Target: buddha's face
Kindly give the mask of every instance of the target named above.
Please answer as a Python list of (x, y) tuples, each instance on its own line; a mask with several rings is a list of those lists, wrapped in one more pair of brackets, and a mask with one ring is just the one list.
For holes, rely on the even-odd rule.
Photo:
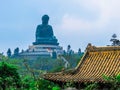
[(44, 15), (42, 18), (42, 24), (48, 24), (49, 18), (49, 16), (48, 15)]

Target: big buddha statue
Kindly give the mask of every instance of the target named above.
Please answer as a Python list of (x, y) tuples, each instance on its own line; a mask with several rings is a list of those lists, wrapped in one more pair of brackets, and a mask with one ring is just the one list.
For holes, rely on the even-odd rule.
[(32, 45), (59, 45), (58, 41), (54, 35), (53, 30), (51, 25), (48, 25), (49, 17), (48, 15), (44, 15), (43, 17), (42, 15), (42, 24), (38, 25), (36, 29), (36, 41), (32, 43), (34, 44)]

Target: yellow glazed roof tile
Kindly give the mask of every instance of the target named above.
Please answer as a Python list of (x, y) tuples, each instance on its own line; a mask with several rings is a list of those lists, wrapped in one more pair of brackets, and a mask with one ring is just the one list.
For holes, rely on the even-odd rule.
[(86, 51), (84, 55), (78, 65), (75, 69), (75, 73), (74, 74), (72, 73), (64, 73), (66, 72), (55, 73), (49, 74), (49, 73), (44, 75), (44, 79), (55, 81), (67, 82), (71, 81), (78, 82), (82, 82), (99, 81), (104, 81), (103, 79), (103, 75), (113, 76), (118, 74), (119, 72), (120, 74), (120, 46), (116, 46), (112, 47), (114, 46), (101, 47), (97, 47), (90, 45), (91, 46), (87, 46)]

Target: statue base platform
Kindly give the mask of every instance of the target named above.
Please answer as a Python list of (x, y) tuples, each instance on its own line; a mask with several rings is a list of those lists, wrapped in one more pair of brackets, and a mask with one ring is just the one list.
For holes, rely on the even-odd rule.
[(29, 46), (29, 48), (25, 51), (21, 52), (19, 55), (23, 57), (27, 57), (36, 58), (43, 56), (44, 57), (52, 57), (52, 52), (56, 52), (57, 56), (63, 54), (63, 48), (61, 46), (55, 45), (31, 45), (33, 46)]

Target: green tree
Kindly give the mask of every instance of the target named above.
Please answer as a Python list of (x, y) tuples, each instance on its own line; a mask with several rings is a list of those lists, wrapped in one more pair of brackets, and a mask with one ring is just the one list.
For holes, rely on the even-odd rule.
[(112, 42), (112, 46), (119, 46), (120, 44), (120, 40), (117, 39), (117, 35), (115, 33), (114, 35), (113, 33), (112, 38), (110, 41)]
[(16, 66), (15, 66), (11, 64), (9, 64), (4, 61), (0, 62), (0, 87), (2, 90), (6, 90), (6, 88), (10, 88), (11, 87), (16, 88), (20, 88), (21, 84), (20, 86), (21, 80), (19, 74), (18, 74)]
[(113, 90), (119, 90), (120, 88), (120, 74), (119, 74), (115, 76), (109, 76), (111, 77), (104, 75), (103, 74), (103, 79), (107, 81), (105, 82), (108, 82), (110, 85), (110, 89)]
[(81, 55), (81, 48), (79, 48), (78, 51), (78, 55)]
[(96, 83), (92, 83), (86, 86), (88, 87), (85, 87), (85, 90), (97, 90), (98, 86), (98, 84)]
[(39, 90), (61, 90), (59, 86), (56, 84), (54, 84), (54, 83), (47, 80), (42, 79), (38, 79), (37, 84), (36, 85)]
[(37, 86), (36, 85), (37, 81), (35, 81), (35, 79), (29, 75), (25, 75), (27, 76), (23, 76), (22, 79), (22, 88), (26, 90), (37, 90)]
[(11, 57), (11, 49), (9, 48), (7, 52), (7, 56), (10, 57)]
[(14, 51), (14, 56), (18, 56), (19, 52), (19, 48), (17, 47)]

